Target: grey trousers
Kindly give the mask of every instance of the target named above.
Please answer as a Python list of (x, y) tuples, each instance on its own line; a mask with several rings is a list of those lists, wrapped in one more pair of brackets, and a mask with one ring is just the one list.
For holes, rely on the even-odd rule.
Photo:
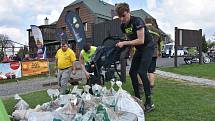
[(70, 79), (71, 71), (72, 71), (71, 68), (67, 68), (69, 69), (62, 70), (58, 69), (57, 80), (58, 80), (58, 84), (60, 88), (60, 94), (64, 95), (66, 92), (67, 88), (67, 84)]

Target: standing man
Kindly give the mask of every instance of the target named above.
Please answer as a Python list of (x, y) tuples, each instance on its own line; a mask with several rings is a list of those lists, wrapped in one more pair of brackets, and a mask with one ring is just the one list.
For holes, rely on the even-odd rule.
[(57, 77), (58, 81), (58, 85), (60, 86), (60, 94), (66, 94), (67, 86), (67, 84), (70, 79), (71, 72), (71, 70), (73, 74), (76, 74), (76, 68), (73, 62), (76, 61), (76, 57), (74, 52), (69, 47), (68, 49), (68, 45), (67, 42), (63, 42), (61, 43), (61, 47), (57, 52), (55, 58), (56, 56), (56, 65), (58, 69), (58, 73)]
[(152, 57), (154, 50), (154, 44), (148, 31), (143, 20), (139, 17), (131, 16), (131, 15), (128, 3), (120, 3), (116, 5), (116, 11), (122, 23), (121, 24), (121, 29), (128, 39), (128, 41), (121, 41), (115, 45), (121, 48), (125, 46), (135, 46), (136, 50), (135, 54), (134, 54), (129, 73), (131, 78), (134, 91), (137, 98), (141, 99), (139, 90), (138, 85), (138, 79), (137, 75), (138, 73), (140, 77), (143, 82), (145, 95), (145, 100), (146, 98), (144, 105), (145, 108), (145, 112), (149, 112), (153, 110), (154, 109), (154, 105), (152, 102), (151, 96), (150, 83), (147, 74), (148, 68), (151, 62)]
[(91, 58), (94, 54), (96, 50), (96, 47), (94, 46), (92, 46), (88, 43), (87, 42), (84, 46), (84, 48), (82, 49), (80, 53), (79, 60), (81, 64), (83, 70), (86, 76), (87, 80), (89, 79), (90, 75), (88, 71), (85, 66), (91, 66), (88, 64)]
[(155, 32), (151, 31), (149, 31), (152, 36), (152, 39), (155, 44), (155, 48), (152, 58), (152, 60), (148, 69), (148, 79), (149, 77), (151, 92), (153, 88), (154, 88), (156, 75), (155, 75), (154, 71), (155, 73), (156, 67), (157, 58), (159, 55), (159, 48), (161, 39), (160, 37), (160, 33)]

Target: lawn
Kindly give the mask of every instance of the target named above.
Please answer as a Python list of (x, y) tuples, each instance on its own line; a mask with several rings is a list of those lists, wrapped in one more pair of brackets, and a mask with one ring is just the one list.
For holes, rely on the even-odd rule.
[[(153, 98), (156, 108), (153, 112), (146, 114), (146, 121), (211, 121), (215, 119), (214, 111), (215, 107), (215, 90), (214, 88), (199, 86), (190, 85), (186, 83), (181, 82), (172, 80), (167, 80), (162, 78), (158, 78), (156, 84), (156, 88), (155, 86)], [(40, 92), (36, 92), (24, 95), (22, 97), (33, 107), (38, 104), (41, 104), (51, 99), (47, 97), (46, 91), (38, 91)], [(11, 114), (13, 105), (15, 104), (14, 100), (12, 98), (8, 98), (10, 99), (4, 100), (5, 107), (9, 114)], [(132, 94), (134, 94), (132, 89), (130, 80), (128, 80), (123, 86), (123, 88), (130, 92)]]
[(212, 64), (200, 64), (202, 65), (198, 64), (184, 65), (183, 65), (176, 68), (175, 67), (161, 68), (161, 70), (170, 72), (177, 73), (179, 74), (192, 76), (204, 78), (215, 80), (215, 65), (214, 63)]

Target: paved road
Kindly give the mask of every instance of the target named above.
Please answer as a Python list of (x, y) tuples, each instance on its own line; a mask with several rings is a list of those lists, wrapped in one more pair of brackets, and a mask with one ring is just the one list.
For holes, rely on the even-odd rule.
[[(174, 67), (174, 58), (158, 58), (157, 61), (157, 67)], [(186, 64), (185, 63), (183, 59), (185, 58), (181, 57), (178, 57), (178, 65)]]
[(56, 78), (54, 77), (43, 77), (41, 78), (36, 78), (28, 80), (21, 81), (17, 82), (8, 83), (4, 84), (0, 84), (0, 96), (4, 97), (11, 96), (18, 93), (18, 94), (22, 93), (31, 92), (37, 90), (41, 90), (50, 88), (50, 86), (48, 86), (44, 87), (43, 84), (49, 84), (51, 82), (57, 82)]

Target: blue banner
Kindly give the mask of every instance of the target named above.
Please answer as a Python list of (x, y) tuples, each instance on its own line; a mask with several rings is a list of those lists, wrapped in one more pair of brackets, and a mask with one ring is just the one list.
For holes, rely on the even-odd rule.
[(61, 42), (64, 41), (68, 41), (66, 32), (62, 29), (60, 28), (59, 27), (56, 31), (56, 36), (57, 40)]
[(76, 42), (78, 47), (81, 49), (82, 49), (86, 41), (86, 37), (84, 29), (84, 26), (79, 16), (79, 14), (78, 16), (75, 12), (71, 11), (68, 11), (65, 17), (65, 22), (67, 25), (69, 29), (69, 30), (72, 34), (72, 35), (74, 38)]

